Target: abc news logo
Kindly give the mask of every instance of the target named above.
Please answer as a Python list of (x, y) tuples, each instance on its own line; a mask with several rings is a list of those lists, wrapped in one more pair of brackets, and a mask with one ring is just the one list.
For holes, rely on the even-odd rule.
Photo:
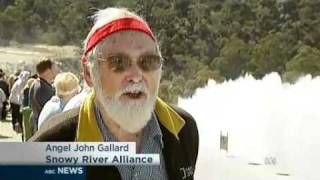
[(47, 174), (54, 174), (71, 175), (80, 175), (84, 173), (83, 167), (58, 167), (55, 169), (46, 169), (44, 173)]

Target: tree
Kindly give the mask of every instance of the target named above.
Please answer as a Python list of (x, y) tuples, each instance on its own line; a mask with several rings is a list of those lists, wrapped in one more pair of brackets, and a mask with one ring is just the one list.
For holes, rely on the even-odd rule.
[(277, 72), (280, 74), (284, 73), (286, 64), (294, 55), (296, 52), (296, 43), (293, 37), (289, 35), (284, 33), (278, 32), (279, 33), (270, 34), (260, 40), (260, 41), (254, 48), (252, 56), (252, 60), (250, 61), (248, 69), (253, 75), (260, 78), (267, 74), (271, 72)]
[(218, 58), (217, 56), (212, 63), (212, 67), (213, 66), (217, 69), (228, 79), (235, 79), (245, 72), (246, 68), (247, 70), (247, 65), (250, 60), (251, 56), (251, 45), (247, 44), (240, 39), (234, 36), (233, 36), (229, 39), (225, 41), (227, 41), (224, 46), (221, 50), (221, 54)]
[(289, 72), (297, 72), (301, 74), (299, 75), (307, 74), (311, 74), (312, 76), (316, 76), (320, 75), (320, 50), (316, 48), (303, 44), (302, 44), (298, 50), (298, 52), (292, 59), (292, 60), (287, 63), (286, 64), (286, 71)]

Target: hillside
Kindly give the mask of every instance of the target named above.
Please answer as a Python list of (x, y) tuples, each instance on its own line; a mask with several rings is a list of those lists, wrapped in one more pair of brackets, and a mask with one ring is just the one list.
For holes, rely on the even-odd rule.
[(60, 61), (78, 59), (80, 55), (80, 48), (73, 46), (54, 46), (39, 44), (35, 45), (27, 44), (20, 45), (1, 47), (0, 45), (0, 68), (4, 69), (4, 70), (9, 72), (13, 72), (18, 69), (25, 69), (33, 72), (35, 71), (34, 66), (37, 61), (43, 56), (47, 56)]

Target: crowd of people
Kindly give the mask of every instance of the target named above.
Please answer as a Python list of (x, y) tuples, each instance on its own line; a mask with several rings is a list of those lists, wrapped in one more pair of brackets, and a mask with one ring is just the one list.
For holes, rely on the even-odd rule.
[[(41, 128), (41, 125), (50, 119), (54, 115), (64, 111), (65, 106), (67, 106), (66, 110), (79, 106), (85, 96), (91, 90), (86, 86), (81, 92), (80, 80), (74, 73), (68, 72), (60, 72), (60, 69), (53, 59), (46, 57), (42, 57), (36, 65), (36, 69), (37, 73), (33, 75), (28, 71), (17, 70), (14, 74), (7, 75), (3, 69), (0, 69), (0, 104), (1, 120), (9, 119), (10, 115), (11, 115), (12, 128), (15, 132), (24, 134), (27, 130), (32, 135)], [(24, 119), (22, 114), (24, 108), (29, 108), (31, 111), (31, 115)], [(23, 121), (28, 121), (30, 128), (26, 129), (23, 125)], [(26, 142), (27, 138), (22, 136)], [(68, 104), (71, 99), (72, 101)]]

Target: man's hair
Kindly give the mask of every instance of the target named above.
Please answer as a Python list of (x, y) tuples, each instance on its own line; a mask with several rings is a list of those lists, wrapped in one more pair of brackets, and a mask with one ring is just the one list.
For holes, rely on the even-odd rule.
[[(141, 17), (133, 12), (130, 11), (125, 8), (121, 8), (112, 7), (97, 11), (92, 17), (93, 21), (94, 19), (94, 24), (91, 29), (83, 43), (83, 49), (85, 50), (89, 39), (95, 31), (103, 26), (108, 23), (117, 19), (125, 18), (130, 17), (130, 18), (134, 18), (148, 25), (148, 23)], [(105, 41), (103, 40), (97, 44), (92, 50), (88, 52), (88, 56), (89, 62), (93, 61), (89, 59), (96, 59), (101, 53), (101, 48), (103, 44)], [(156, 41), (157, 50), (160, 56), (161, 56), (161, 54), (158, 42)]]
[(129, 17), (137, 19), (146, 24), (148, 23), (142, 18), (136, 14), (127, 10), (126, 8), (120, 8), (111, 7), (95, 12), (93, 16), (90, 17), (94, 20), (94, 24), (91, 29), (83, 43), (85, 49), (87, 45), (87, 43), (89, 39), (95, 31), (103, 26), (108, 23), (112, 21), (117, 19)]
[[(133, 12), (130, 11), (124, 8), (121, 8), (111, 7), (101, 10), (97, 11), (92, 17), (93, 21), (94, 19), (94, 24), (91, 29), (83, 43), (84, 51), (86, 49), (88, 41), (94, 32), (98, 29), (102, 27), (106, 24), (112, 21), (123, 18), (134, 18), (148, 25), (148, 23), (141, 17)], [(98, 63), (97, 59), (100, 57), (103, 45), (105, 43), (105, 39), (101, 41), (92, 49), (92, 50), (88, 52), (87, 57), (89, 63), (88, 64), (90, 68), (90, 70), (94, 77), (95, 81), (100, 81), (99, 73), (97, 69), (98, 67)], [(159, 53), (160, 57), (162, 57), (159, 45), (157, 39), (155, 40), (156, 44), (156, 48), (158, 53)]]
[(45, 57), (41, 58), (39, 62), (36, 66), (36, 69), (39, 74), (40, 74), (47, 70), (47, 69), (51, 69), (53, 65), (53, 61), (49, 58), (48, 57)]

